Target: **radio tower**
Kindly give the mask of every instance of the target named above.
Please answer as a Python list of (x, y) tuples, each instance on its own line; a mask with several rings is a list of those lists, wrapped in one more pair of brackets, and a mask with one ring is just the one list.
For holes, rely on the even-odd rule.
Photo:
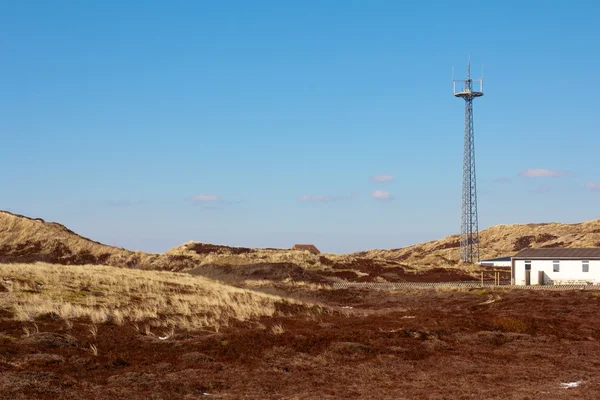
[[(478, 262), (480, 260), (477, 203), (475, 160), (474, 136), (473, 121), (473, 99), (483, 96), (483, 72), (481, 78), (472, 79), (470, 72), (470, 57), (469, 59), (466, 80), (455, 80), (453, 75), (453, 93), (455, 97), (459, 97), (465, 99), (465, 120), (464, 143), (463, 175), (462, 192), (462, 204), (461, 235), (460, 242), (461, 260), (468, 263)], [(473, 87), (473, 82), (479, 82), (479, 91), (475, 91)], [(457, 89), (457, 81), (459, 84), (459, 92)]]

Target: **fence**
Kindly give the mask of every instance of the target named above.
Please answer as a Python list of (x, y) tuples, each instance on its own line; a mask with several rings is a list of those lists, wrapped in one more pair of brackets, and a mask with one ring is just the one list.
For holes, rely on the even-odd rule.
[(482, 283), (478, 281), (458, 281), (456, 282), (392, 282), (388, 283), (372, 282), (333, 282), (333, 289), (351, 289), (349, 288), (380, 290), (422, 289), (449, 288), (491, 288), (514, 289), (537, 290), (600, 290), (600, 285), (571, 284), (559, 285), (512, 285), (510, 281), (500, 281), (499, 284), (489, 283)]

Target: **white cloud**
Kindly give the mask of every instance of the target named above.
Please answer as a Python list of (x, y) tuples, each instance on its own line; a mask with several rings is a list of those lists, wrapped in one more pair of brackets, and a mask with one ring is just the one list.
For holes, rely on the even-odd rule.
[(378, 200), (388, 200), (392, 198), (392, 196), (389, 192), (381, 190), (378, 190), (371, 193), (371, 197)]
[(215, 202), (220, 201), (223, 199), (219, 196), (210, 194), (202, 194), (191, 197), (193, 198), (191, 199), (196, 202)]
[(600, 191), (600, 183), (589, 182), (585, 184), (585, 187), (589, 189), (589, 190), (596, 191)]
[(568, 175), (567, 173), (563, 171), (544, 169), (527, 169), (520, 172), (520, 175), (526, 177), (560, 177)]
[(379, 182), (388, 182), (394, 180), (395, 176), (393, 175), (376, 175), (372, 177), (373, 180)]

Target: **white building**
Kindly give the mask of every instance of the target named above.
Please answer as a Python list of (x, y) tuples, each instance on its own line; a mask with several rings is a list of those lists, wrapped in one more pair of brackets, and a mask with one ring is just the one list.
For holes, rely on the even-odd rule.
[(600, 284), (600, 248), (527, 248), (512, 256), (511, 276), (513, 284), (518, 285), (577, 284)]
[(505, 257), (493, 258), (489, 259), (481, 260), (478, 264), (483, 267), (503, 267), (510, 268), (512, 264), (511, 256), (507, 256)]

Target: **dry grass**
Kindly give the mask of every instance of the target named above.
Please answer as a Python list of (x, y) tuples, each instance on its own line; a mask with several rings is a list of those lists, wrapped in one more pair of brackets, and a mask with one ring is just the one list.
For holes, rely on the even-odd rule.
[(323, 290), (333, 290), (331, 285), (301, 281), (297, 281), (290, 279), (286, 279), (279, 281), (270, 280), (264, 279), (258, 280), (246, 280), (242, 282), (244, 287), (253, 288), (261, 288), (280, 287), (284, 289), (301, 289), (304, 291), (311, 292)]
[(209, 253), (204, 253), (202, 247), (212, 247), (212, 245), (205, 245), (201, 243), (191, 241), (166, 251), (165, 256), (177, 258), (188, 258), (194, 261), (195, 266), (201, 266), (208, 265), (215, 266), (234, 265), (238, 266), (260, 264), (276, 264), (289, 263), (299, 265), (307, 269), (323, 269), (328, 267), (322, 261), (322, 257), (325, 257), (332, 262), (339, 263), (350, 263), (354, 261), (356, 257), (348, 255), (324, 254), (316, 255), (307, 251), (284, 249), (247, 249), (223, 246), (219, 246), (218, 251), (213, 251)]
[(6, 261), (22, 260), (43, 261), (71, 264), (97, 263), (99, 259), (104, 263), (117, 266), (153, 265), (157, 268), (164, 267), (159, 255), (127, 250), (93, 241), (77, 234), (60, 224), (22, 216), (0, 210), (0, 242), (3, 248), (0, 258)]
[(271, 328), (271, 332), (276, 335), (279, 335), (284, 333), (285, 331), (282, 325), (280, 324), (276, 324), (278, 325), (273, 325)]
[[(277, 304), (300, 305), (300, 301), (233, 287), (202, 277), (194, 277), (186, 274), (161, 271), (148, 271), (125, 269), (103, 266), (61, 266), (38, 263), (34, 264), (0, 264), (0, 276), (10, 291), (0, 294), (0, 308), (12, 310), (15, 319), (22, 321), (33, 321), (44, 314), (55, 314), (68, 321), (89, 318), (93, 324), (110, 322), (120, 325), (126, 322), (145, 324), (148, 331), (151, 327), (174, 328), (187, 330), (204, 329), (218, 330), (228, 325), (230, 321), (242, 321), (264, 316), (277, 315)], [(98, 335), (98, 328), (92, 324), (89, 331), (92, 336)]]
[[(442, 239), (400, 249), (367, 251), (344, 255), (326, 254), (315, 255), (307, 251), (280, 249), (260, 249), (238, 248), (191, 242), (185, 243), (162, 254), (153, 254), (131, 251), (98, 243), (78, 235), (59, 224), (29, 218), (0, 211), (0, 242), (2, 246), (0, 262), (32, 262), (39, 261), (64, 264), (89, 264), (175, 271), (203, 270), (201, 274), (209, 276), (223, 274), (225, 279), (232, 279), (222, 271), (233, 268), (229, 274), (238, 280), (247, 278), (245, 271), (261, 266), (272, 269), (257, 279), (279, 279), (274, 277), (286, 266), (299, 266), (310, 273), (351, 271), (363, 277), (374, 268), (401, 267), (408, 272), (417, 271), (426, 273), (433, 268), (457, 268), (471, 274), (477, 271), (477, 267), (459, 262), (459, 235), (453, 235)], [(600, 219), (577, 224), (557, 224), (498, 225), (484, 230), (480, 233), (482, 259), (510, 255), (524, 247), (600, 247)], [(375, 278), (386, 282), (384, 277)]]
[[(517, 252), (521, 246), (536, 247), (598, 247), (600, 243), (600, 218), (582, 223), (572, 224), (549, 223), (545, 224), (527, 224), (499, 225), (491, 227), (480, 232), (480, 250), (482, 259), (511, 255)], [(374, 250), (353, 254), (353, 255), (382, 260), (398, 261), (419, 269), (425, 269), (429, 267), (445, 267), (449, 266), (458, 267), (469, 272), (475, 271), (472, 266), (462, 264), (459, 260), (459, 235), (452, 235), (443, 239), (399, 249), (385, 250)]]
[[(321, 269), (326, 267), (321, 261), (321, 256), (305, 251), (282, 249), (248, 249), (189, 242), (176, 247), (163, 254), (155, 254), (129, 250), (99, 243), (78, 235), (60, 224), (13, 214), (0, 210), (0, 242), (2, 246), (1, 262), (45, 262), (78, 265), (88, 264), (175, 271), (184, 271), (206, 265), (216, 266), (262, 264), (292, 263), (307, 268)], [(328, 259), (337, 262), (351, 262), (355, 258), (350, 256), (327, 254)]]

